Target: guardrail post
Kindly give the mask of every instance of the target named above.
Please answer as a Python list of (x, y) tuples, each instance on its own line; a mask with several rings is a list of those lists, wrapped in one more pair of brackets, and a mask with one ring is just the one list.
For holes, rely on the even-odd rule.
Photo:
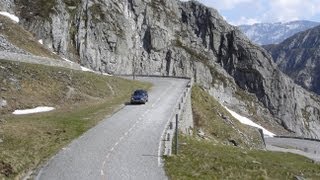
[(178, 152), (178, 114), (176, 114), (176, 122), (175, 137), (175, 153), (177, 156)]
[(260, 128), (258, 129), (260, 134), (265, 147), (266, 147), (266, 144), (263, 132), (264, 131)]

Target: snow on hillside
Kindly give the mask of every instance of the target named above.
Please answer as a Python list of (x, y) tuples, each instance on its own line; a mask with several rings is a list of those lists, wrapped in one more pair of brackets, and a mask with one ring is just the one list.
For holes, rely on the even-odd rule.
[(16, 16), (7, 12), (0, 11), (0, 15), (6, 16), (7, 17), (14, 21), (14, 22), (19, 23), (19, 18)]
[[(81, 70), (85, 72), (92, 72), (97, 74), (101, 74), (107, 76), (113, 76), (107, 73), (98, 72), (94, 71), (93, 70), (83, 66), (81, 66)], [(72, 64), (73, 62), (74, 64), (74, 62), (68, 59), (64, 58), (61, 58), (64, 60)]]
[(35, 113), (46, 112), (54, 110), (56, 108), (50, 107), (35, 107), (37, 108), (29, 109), (20, 110), (16, 110), (12, 113), (15, 115), (18, 115), (31, 114)]
[(262, 129), (263, 130), (263, 134), (266, 136), (270, 136), (271, 137), (275, 136), (275, 134), (269, 131), (260, 125), (259, 125), (255, 123), (251, 120), (247, 118), (242, 116), (231, 110), (226, 107), (225, 108), (232, 116), (238, 120), (243, 124), (244, 124), (258, 128)]
[(239, 27), (242, 32), (243, 32), (254, 42), (261, 45), (273, 44), (277, 44), (283, 41), (289, 37), (299, 32), (309, 29), (318, 25), (320, 25), (320, 23), (316, 22), (306, 21), (291, 21), (293, 22), (281, 23), (259, 23), (251, 25), (240, 25)]

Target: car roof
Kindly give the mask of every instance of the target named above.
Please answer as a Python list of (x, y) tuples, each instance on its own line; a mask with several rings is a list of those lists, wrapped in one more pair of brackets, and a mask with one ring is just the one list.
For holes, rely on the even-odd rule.
[(135, 90), (134, 93), (140, 93), (138, 92), (147, 93), (147, 91), (146, 90), (138, 89), (139, 90)]

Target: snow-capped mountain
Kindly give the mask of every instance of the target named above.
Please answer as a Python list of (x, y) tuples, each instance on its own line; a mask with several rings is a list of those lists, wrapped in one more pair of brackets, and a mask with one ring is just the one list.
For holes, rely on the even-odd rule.
[(300, 21), (295, 21), (284, 23), (278, 22), (280, 23), (259, 23), (251, 25), (241, 25), (239, 26), (240, 30), (244, 32), (249, 38), (250, 39), (256, 43), (262, 45), (273, 44), (277, 44), (281, 42), (291, 36), (297, 33), (314, 27), (320, 24), (319, 22), (315, 22), (302, 20)]

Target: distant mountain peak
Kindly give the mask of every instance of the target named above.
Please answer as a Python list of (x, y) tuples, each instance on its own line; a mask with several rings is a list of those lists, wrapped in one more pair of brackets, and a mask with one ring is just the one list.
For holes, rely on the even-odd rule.
[(261, 45), (274, 44), (278, 44), (289, 37), (297, 33), (314, 27), (320, 24), (319, 22), (308, 21), (304, 20), (298, 20), (294, 21), (287, 22), (265, 23), (258, 23), (251, 25), (241, 25), (239, 26), (240, 30), (244, 32), (249, 38), (250, 39), (256, 43)]
[(274, 60), (279, 67), (284, 72), (293, 79), (294, 79), (296, 83), (320, 95), (320, 84), (319, 80), (320, 76), (320, 65), (318, 60), (320, 56), (319, 48), (320, 46), (320, 26), (315, 27), (294, 35), (277, 45), (267, 45), (263, 47), (270, 52)]

